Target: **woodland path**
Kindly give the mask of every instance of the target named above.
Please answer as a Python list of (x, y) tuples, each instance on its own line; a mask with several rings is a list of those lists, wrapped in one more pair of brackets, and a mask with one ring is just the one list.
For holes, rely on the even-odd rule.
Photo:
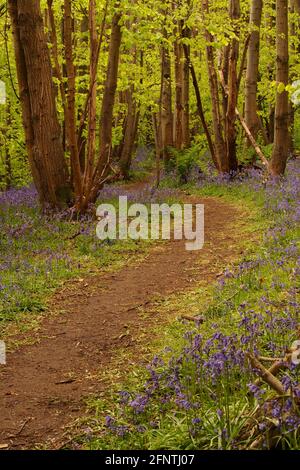
[(45, 445), (51, 449), (60, 448), (65, 427), (86, 414), (86, 398), (100, 394), (109, 384), (102, 378), (110, 368), (112, 358), (120, 348), (133, 350), (138, 364), (140, 342), (151, 342), (151, 327), (159, 325), (165, 320), (158, 315), (140, 316), (140, 305), (146, 311), (158, 297), (162, 299), (170, 294), (192, 288), (201, 280), (209, 283), (215, 281), (218, 274), (231, 261), (241, 253), (236, 243), (238, 235), (231, 227), (241, 215), (240, 210), (217, 198), (207, 198), (193, 202), (205, 203), (205, 248), (198, 252), (189, 252), (185, 250), (184, 242), (172, 241), (152, 248), (144, 260), (128, 264), (116, 272), (97, 275), (68, 285), (54, 297), (54, 305), (64, 312), (59, 315), (46, 315), (36, 333), (26, 332), (27, 337), (33, 337), (33, 344), (24, 345), (8, 355), (6, 368), (0, 368), (0, 446), (10, 449), (30, 449)]

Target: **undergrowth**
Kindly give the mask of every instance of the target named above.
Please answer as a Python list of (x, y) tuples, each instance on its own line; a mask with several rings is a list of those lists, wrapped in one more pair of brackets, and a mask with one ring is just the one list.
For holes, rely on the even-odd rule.
[[(300, 174), (298, 162), (291, 162), (287, 178), (280, 181), (262, 181), (260, 174), (252, 174), (234, 181), (215, 178), (200, 179), (197, 184), (189, 184), (185, 189), (195, 195), (222, 197), (253, 209), (256, 219), (256, 228), (260, 227), (261, 239), (234, 268), (225, 270), (212, 290), (208, 293), (200, 289), (188, 294), (175, 296), (171, 308), (177, 308), (178, 312), (204, 316), (204, 323), (171, 324), (166, 333), (163, 349), (145, 369), (135, 371), (134, 380), (127, 380), (120, 391), (109, 399), (92, 401), (97, 414), (80, 443), (85, 447), (93, 449), (268, 449), (300, 449), (299, 432), (300, 419), (299, 406), (300, 395), (299, 368), (296, 364), (298, 354), (295, 350), (293, 360), (286, 357), (295, 340), (299, 339), (299, 190)], [(268, 383), (258, 380), (258, 371), (252, 359), (261, 361), (266, 368), (279, 363), (277, 378), (282, 388), (281, 395)]]
[[(69, 212), (45, 214), (40, 211), (35, 188), (29, 187), (0, 193), (0, 325), (2, 332), (8, 322), (25, 322), (33, 314), (40, 313), (47, 309), (48, 301), (55, 290), (67, 280), (118, 269), (131, 261), (135, 261), (146, 254), (153, 241), (149, 240), (99, 240), (96, 236), (96, 227), (97, 221), (94, 211), (77, 220), (73, 220)], [(170, 189), (154, 190), (149, 183), (136, 190), (135, 188), (126, 190), (120, 185), (106, 186), (99, 195), (98, 203), (109, 203), (118, 208), (118, 195), (127, 196), (129, 205), (135, 202), (172, 202), (179, 199), (177, 191)]]

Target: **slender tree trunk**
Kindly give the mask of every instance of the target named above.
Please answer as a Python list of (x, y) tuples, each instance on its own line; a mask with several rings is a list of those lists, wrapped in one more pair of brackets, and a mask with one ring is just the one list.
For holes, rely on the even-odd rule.
[(171, 70), (171, 63), (169, 50), (164, 46), (161, 51), (161, 88), (160, 119), (161, 141), (161, 148), (164, 161), (166, 163), (170, 160), (170, 155), (169, 148), (173, 146), (173, 125), (172, 102)]
[[(239, 39), (233, 38), (230, 45), (228, 75), (228, 105), (226, 119), (227, 124), (226, 129), (227, 137), (226, 135), (227, 157), (230, 171), (236, 171), (238, 166), (236, 151), (236, 140), (237, 136), (236, 127), (236, 111), (238, 100), (238, 72), (237, 68), (239, 53)], [(240, 0), (230, 0), (229, 16), (235, 23), (240, 17)]]
[(10, 149), (8, 144), (10, 135), (9, 135), (12, 122), (11, 107), (9, 99), (7, 99), (6, 107), (5, 112), (6, 110), (6, 114), (5, 125), (2, 131), (2, 132), (4, 139), (4, 154), (5, 176), (5, 185), (6, 191), (10, 189), (12, 185), (12, 173), (11, 156)]
[[(290, 21), (291, 50), (292, 60), (298, 64), (299, 64), (300, 44), (299, 36), (300, 34), (300, 0), (290, 0), (290, 11), (292, 15), (292, 21)], [(290, 129), (289, 138), (289, 151), (290, 155), (294, 155), (294, 139), (295, 109), (291, 100), (289, 100), (289, 131)], [(294, 72), (290, 74), (290, 83), (297, 79), (297, 74)]]
[[(213, 45), (212, 47), (213, 39), (208, 30), (205, 30), (206, 50), (210, 90), (212, 107), (212, 115), (214, 135), (214, 142), (216, 159), (218, 163), (218, 169), (221, 173), (225, 173), (229, 172), (228, 163), (226, 157), (226, 148), (223, 133), (223, 129), (220, 108), (220, 102), (218, 88), (218, 81), (215, 63)], [(202, 0), (202, 6), (203, 12), (208, 13), (209, 11), (209, 7), (208, 0)]]
[[(257, 88), (259, 68), (259, 64), (260, 30), (263, 4), (262, 0), (252, 0), (251, 4), (250, 21), (251, 34), (248, 49), (247, 59), (246, 80), (245, 103), (245, 121), (253, 137), (256, 138), (260, 128), (259, 118), (257, 112)], [(248, 146), (250, 144), (247, 138)]]
[[(120, 49), (121, 45), (122, 34), (120, 22), (122, 16), (122, 12), (116, 11), (113, 16), (108, 57), (108, 64), (100, 119), (100, 145), (98, 161), (89, 185), (86, 189), (84, 200), (79, 210), (85, 210), (89, 203), (95, 202), (98, 192), (106, 178), (110, 170), (110, 166), (112, 151), (112, 139), (113, 117), (113, 112), (117, 87)], [(121, 6), (118, 1), (115, 6)]]
[(94, 164), (96, 149), (96, 140), (97, 118), (96, 110), (97, 96), (97, 82), (96, 78), (97, 74), (96, 70), (98, 65), (98, 43), (96, 19), (96, 0), (89, 0), (89, 22), (90, 44), (90, 95), (88, 111), (88, 124), (89, 122), (88, 130), (87, 155), (85, 163), (84, 180), (84, 191), (85, 191), (90, 182), (91, 177)]
[[(84, 122), (84, 127), (80, 133), (77, 132), (78, 147), (79, 157), (81, 172), (84, 173), (85, 166), (86, 152), (87, 139), (83, 131), (86, 130), (87, 122)], [(88, 49), (88, 34), (90, 30), (90, 35), (91, 37), (90, 11), (91, 11), (89, 7), (89, 12), (85, 11), (82, 19), (80, 23), (80, 33), (81, 35), (80, 42), (84, 48)], [(87, 61), (84, 61), (78, 68), (78, 76), (85, 77), (89, 75), (90, 71)], [(83, 82), (79, 88), (78, 93), (86, 96), (88, 93), (88, 88), (86, 85), (87, 82)], [(96, 24), (93, 33), (95, 37), (94, 38), (97, 42)], [(78, 110), (78, 119), (79, 121), (82, 114), (80, 109)], [(96, 17), (95, 20), (96, 23)]]
[(97, 170), (100, 175), (109, 162), (111, 153), (113, 115), (113, 111), (117, 86), (120, 50), (122, 33), (121, 32), (121, 24), (120, 26), (121, 13), (116, 13), (113, 18), (112, 23), (112, 30), (110, 39), (109, 54), (107, 73), (101, 112), (100, 125), (100, 155)]
[(176, 148), (180, 150), (183, 148), (183, 91), (184, 72), (183, 67), (182, 61), (183, 57), (182, 50), (182, 46), (178, 39), (174, 44), (175, 62), (175, 99), (174, 122), (174, 143)]
[(222, 55), (220, 59), (220, 67), (219, 69), (222, 75), (222, 79), (224, 83), (225, 86), (221, 86), (222, 100), (222, 114), (223, 112), (222, 121), (224, 130), (225, 140), (226, 142), (227, 130), (227, 121), (228, 99), (228, 88), (227, 90), (228, 83), (229, 63), (230, 45), (227, 45), (223, 47), (222, 51)]
[[(271, 164), (271, 173), (276, 176), (284, 174), (288, 157), (289, 149), (289, 116), (288, 93), (287, 91), (278, 90), (276, 96), (275, 119), (274, 145)], [(289, 60), (288, 37), (288, 0), (276, 0), (276, 51), (277, 55), (276, 66), (276, 76), (277, 86), (287, 86), (289, 82)]]
[(90, 79), (89, 88), (79, 122), (78, 137), (78, 141), (81, 138), (87, 117), (89, 121), (88, 132), (87, 157), (85, 161), (85, 166), (83, 182), (84, 204), (85, 207), (88, 202), (89, 192), (92, 184), (95, 158), (96, 152), (96, 138), (97, 118), (96, 114), (97, 94), (97, 71), (106, 23), (109, 0), (105, 0), (104, 8), (100, 31), (99, 38), (97, 38), (96, 17), (96, 4), (95, 0), (89, 0), (89, 20), (90, 42)]
[[(269, 106), (267, 126), (268, 139), (270, 143), (274, 143), (274, 138), (275, 116), (275, 107), (272, 102)], [(270, 31), (274, 30), (276, 26), (274, 5), (273, 3), (268, 7), (273, 10), (267, 14), (267, 20)], [(274, 74), (275, 66), (274, 62), (272, 57), (267, 66), (268, 71), (268, 75), (270, 82), (274, 81), (275, 77), (275, 72)], [(274, 38), (272, 34), (268, 34), (267, 38), (267, 42), (270, 50), (275, 50), (275, 42)]]
[[(191, 143), (190, 132), (190, 80), (189, 67), (190, 51), (190, 47), (186, 45), (186, 53), (184, 53), (183, 47), (184, 49), (183, 43), (182, 45), (183, 65), (183, 91), (182, 95), (183, 115), (182, 127), (183, 141), (183, 148), (189, 148)], [(182, 38), (190, 38), (191, 32), (188, 27), (182, 27)]]
[(54, 65), (54, 76), (58, 79), (59, 83), (60, 93), (63, 106), (65, 111), (66, 102), (66, 98), (65, 89), (63, 82), (63, 76), (61, 67), (59, 63), (58, 43), (57, 36), (54, 13), (53, 10), (53, 0), (47, 0), (48, 9), (49, 25), (50, 33), (51, 49), (52, 57)]
[(67, 120), (66, 118), (67, 135), (71, 159), (72, 176), (74, 187), (76, 200), (82, 198), (82, 185), (81, 170), (78, 145), (76, 123), (76, 108), (75, 104), (76, 88), (76, 75), (73, 58), (73, 42), (72, 37), (73, 25), (71, 0), (64, 0), (64, 40), (66, 65), (67, 81), (68, 86), (67, 91)]
[(155, 144), (155, 151), (156, 171), (156, 187), (159, 187), (160, 183), (160, 170), (161, 150), (161, 146), (159, 141), (159, 137), (160, 133), (158, 127), (157, 116), (154, 112), (152, 115), (152, 121), (153, 129)]
[(39, 0), (9, 0), (8, 5), (13, 29), (17, 71), (20, 93), (27, 149), (34, 181), (40, 197), (41, 204), (56, 207), (69, 200), (70, 197), (67, 166), (66, 166), (60, 132), (60, 127), (57, 115), (49, 49), (47, 45)]
[(184, 49), (185, 55), (191, 74), (193, 84), (195, 92), (197, 105), (197, 109), (201, 122), (207, 141), (211, 156), (216, 168), (218, 168), (218, 164), (215, 153), (215, 149), (214, 145), (208, 125), (206, 120), (205, 115), (203, 108), (202, 100), (199, 86), (195, 70), (192, 62), (191, 61), (190, 55), (188, 55), (187, 47), (188, 46), (184, 45)]
[(139, 119), (139, 114), (137, 110), (137, 104), (134, 95), (134, 86), (132, 85), (128, 91), (127, 89), (127, 103), (128, 109), (124, 127), (124, 135), (122, 148), (120, 160), (120, 164), (121, 172), (124, 178), (128, 179), (134, 145), (137, 132), (138, 121)]

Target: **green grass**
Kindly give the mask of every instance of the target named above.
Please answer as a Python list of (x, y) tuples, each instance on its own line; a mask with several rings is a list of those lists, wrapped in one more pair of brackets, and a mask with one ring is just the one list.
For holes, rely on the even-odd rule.
[[(0, 215), (3, 232), (0, 242), (0, 262), (1, 266), (0, 283), (0, 325), (4, 326), (8, 322), (17, 322), (36, 313), (41, 313), (47, 309), (48, 301), (55, 290), (62, 286), (66, 280), (102, 273), (108, 270), (115, 270), (145, 255), (152, 243), (151, 241), (117, 240), (99, 241), (96, 236), (96, 221), (92, 220), (84, 223), (55, 219), (49, 219), (39, 213), (37, 208), (21, 207), (6, 207), (0, 210)], [(82, 228), (88, 229), (89, 233), (78, 234)]]
[[(116, 271), (131, 262), (135, 262), (144, 257), (152, 246), (161, 241), (143, 240), (99, 240), (96, 235), (96, 218), (90, 217), (86, 220), (71, 221), (58, 215), (50, 218), (42, 214), (37, 207), (20, 203), (16, 205), (4, 204), (0, 206), (0, 222), (2, 235), (0, 241), (0, 331), (2, 338), (9, 323), (19, 324), (23, 328), (32, 322), (34, 315), (41, 314), (47, 311), (49, 303), (55, 291), (61, 288), (66, 281), (87, 276), (100, 275), (108, 271)], [(112, 204), (118, 211), (118, 201), (116, 197), (104, 200), (106, 204)], [(179, 201), (179, 196), (170, 195), (165, 202), (172, 204)], [(117, 192), (122, 193), (122, 184)]]

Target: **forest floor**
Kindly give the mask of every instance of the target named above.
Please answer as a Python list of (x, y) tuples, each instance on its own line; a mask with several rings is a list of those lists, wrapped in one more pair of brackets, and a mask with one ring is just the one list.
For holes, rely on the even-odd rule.
[[(109, 387), (114, 379), (111, 375), (115, 359), (119, 360), (119, 368), (126, 370), (127, 364), (121, 358), (122, 351), (128, 351), (136, 364), (142, 364), (144, 350), (163, 334), (163, 327), (169, 320), (159, 313), (159, 307), (153, 315), (153, 305), (163, 302), (171, 294), (189, 290), (199, 283), (212, 284), (229, 263), (240, 257), (247, 240), (241, 240), (240, 231), (232, 228), (238, 224), (247, 225), (248, 209), (217, 198), (187, 198), (191, 202), (205, 203), (205, 246), (200, 252), (185, 251), (184, 241), (172, 241), (152, 246), (145, 257), (132, 262), (113, 272), (103, 273), (67, 282), (55, 295), (37, 330), (20, 334), (18, 338), (19, 346), (8, 354), (7, 365), (0, 373), (0, 417), (0, 448), (17, 449), (47, 448), (54, 449), (61, 448), (72, 434), (72, 429), (68, 426), (87, 415), (87, 399), (99, 396)], [(176, 320), (176, 310), (172, 314), (172, 321)]]

